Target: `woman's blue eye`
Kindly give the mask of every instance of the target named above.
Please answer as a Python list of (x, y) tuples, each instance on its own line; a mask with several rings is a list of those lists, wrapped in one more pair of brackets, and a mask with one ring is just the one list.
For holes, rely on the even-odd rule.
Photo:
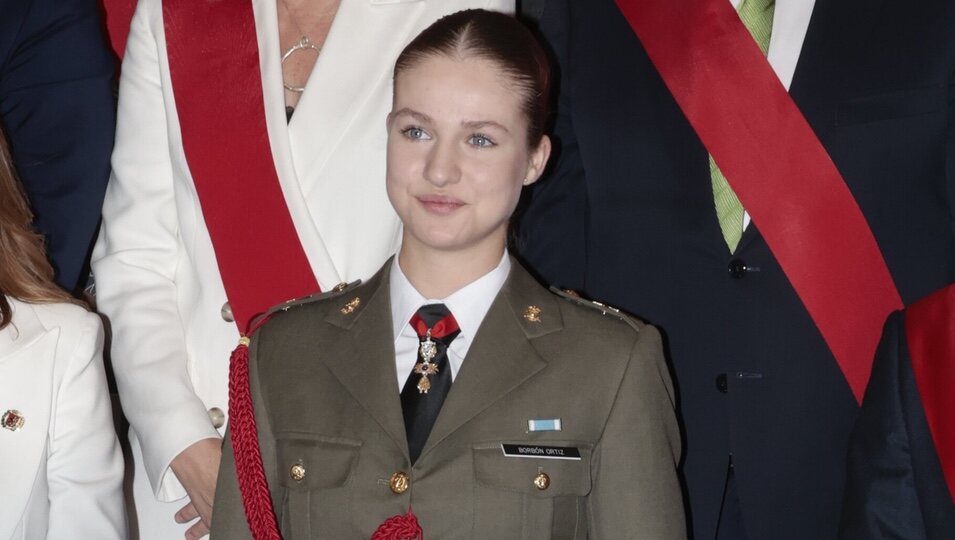
[(469, 144), (478, 147), (491, 147), (496, 145), (491, 139), (483, 135), (478, 134), (472, 135), (469, 139)]
[(420, 128), (414, 127), (408, 127), (400, 132), (410, 139), (415, 140), (426, 140), (430, 138), (426, 132)]

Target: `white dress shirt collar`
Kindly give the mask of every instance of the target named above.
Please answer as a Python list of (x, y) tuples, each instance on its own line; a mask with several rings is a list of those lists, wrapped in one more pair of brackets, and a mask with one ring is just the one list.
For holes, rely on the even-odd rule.
[(421, 306), (436, 303), (444, 303), (457, 320), (461, 332), (453, 343), (466, 342), (470, 344), (474, 337), (494, 299), (506, 280), (511, 268), (511, 262), (506, 249), (499, 264), (491, 271), (443, 299), (427, 299), (413, 286), (401, 270), (398, 255), (394, 259), (390, 277), (390, 284), (393, 328), (396, 341), (406, 327), (410, 329), (409, 320)]
[[(792, 81), (814, 7), (815, 0), (777, 0), (774, 10), (773, 27), (767, 57), (781, 83), (788, 90)], [(743, 0), (729, 0), (737, 10)]]

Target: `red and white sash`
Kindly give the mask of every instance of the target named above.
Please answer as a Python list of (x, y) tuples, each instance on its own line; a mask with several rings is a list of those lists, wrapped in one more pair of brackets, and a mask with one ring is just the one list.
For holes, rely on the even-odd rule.
[(615, 0), (686, 117), (755, 222), (836, 359), (857, 401), (861, 401), (885, 318), (903, 305), (874, 237), (858, 205), (827, 152), (727, 0)]

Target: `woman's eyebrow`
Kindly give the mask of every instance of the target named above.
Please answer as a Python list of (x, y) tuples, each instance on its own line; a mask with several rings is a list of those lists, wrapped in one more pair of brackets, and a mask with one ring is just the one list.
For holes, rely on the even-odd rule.
[(406, 107), (392, 113), (395, 118), (402, 115), (407, 115), (413, 117), (416, 121), (427, 123), (432, 121), (431, 117), (425, 114)]
[(509, 130), (503, 125), (497, 122), (490, 120), (484, 120), (482, 121), (462, 121), (461, 124), (464, 127), (470, 129), (479, 129), (491, 127), (499, 129), (509, 134)]

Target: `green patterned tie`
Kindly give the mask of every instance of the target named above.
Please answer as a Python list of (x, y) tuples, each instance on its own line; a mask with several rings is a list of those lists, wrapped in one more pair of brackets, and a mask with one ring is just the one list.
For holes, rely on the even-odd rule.
[[(724, 238), (731, 252), (735, 252), (743, 232), (743, 226), (744, 208), (716, 164), (711, 154), (709, 160), (713, 194), (717, 215)], [(772, 29), (775, 4), (775, 0), (742, 0), (738, 10), (740, 18), (764, 54), (768, 51)]]

